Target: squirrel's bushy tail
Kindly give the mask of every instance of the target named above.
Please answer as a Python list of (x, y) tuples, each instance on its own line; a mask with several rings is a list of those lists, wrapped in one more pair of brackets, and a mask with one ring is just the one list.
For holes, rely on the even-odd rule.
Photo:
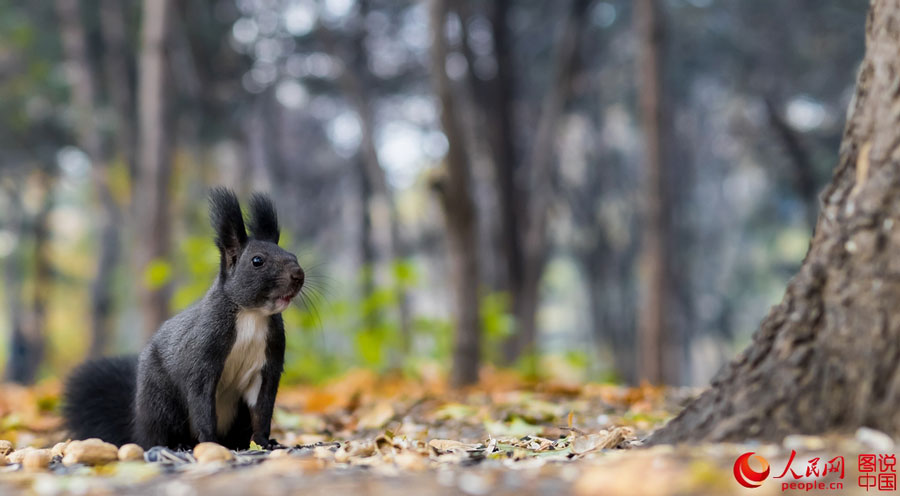
[(98, 438), (117, 445), (133, 442), (134, 399), (135, 395), (138, 357), (133, 355), (119, 357), (94, 359), (78, 366), (70, 375), (65, 384), (63, 394), (63, 414), (66, 425), (73, 439)]

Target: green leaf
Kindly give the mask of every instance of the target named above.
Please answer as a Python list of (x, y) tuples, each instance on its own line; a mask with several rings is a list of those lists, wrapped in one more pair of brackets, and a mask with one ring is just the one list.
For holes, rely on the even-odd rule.
[(413, 286), (417, 283), (418, 275), (414, 264), (408, 260), (396, 260), (392, 265), (394, 279), (397, 284), (402, 287), (408, 287)]
[(542, 429), (540, 426), (531, 424), (519, 417), (514, 417), (511, 422), (507, 423), (496, 421), (484, 421), (485, 428), (493, 437), (522, 437), (526, 435), (539, 433)]
[(477, 414), (477, 409), (471, 406), (458, 403), (449, 403), (440, 407), (434, 414), (436, 418), (444, 420), (451, 419), (459, 420), (471, 418)]
[(264, 448), (259, 445), (253, 441), (250, 442), (249, 450), (252, 451), (264, 451)]
[(383, 340), (377, 331), (368, 329), (360, 332), (356, 335), (356, 339), (357, 351), (364, 364), (371, 367), (379, 367), (383, 362), (383, 353), (382, 346)]
[(162, 259), (153, 259), (147, 266), (144, 271), (144, 275), (143, 279), (145, 286), (151, 289), (159, 289), (170, 281), (172, 272), (170, 264), (166, 261)]

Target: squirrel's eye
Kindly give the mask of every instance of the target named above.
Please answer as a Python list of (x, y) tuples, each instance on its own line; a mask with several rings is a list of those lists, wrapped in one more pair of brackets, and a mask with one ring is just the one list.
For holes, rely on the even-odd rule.
[(252, 263), (254, 267), (259, 267), (263, 265), (264, 261), (262, 257), (258, 256), (254, 256), (251, 260)]

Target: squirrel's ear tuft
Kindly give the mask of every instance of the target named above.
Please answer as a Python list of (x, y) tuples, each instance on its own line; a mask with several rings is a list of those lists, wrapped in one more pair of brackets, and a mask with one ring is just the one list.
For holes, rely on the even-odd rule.
[(272, 201), (268, 195), (260, 193), (254, 193), (250, 200), (250, 215), (249, 222), (250, 234), (255, 238), (260, 240), (269, 241), (277, 244), (280, 238), (280, 232), (276, 210)]
[(221, 257), (220, 272), (224, 278), (235, 264), (248, 239), (239, 202), (233, 191), (223, 187), (217, 187), (212, 189), (209, 196), (210, 216), (211, 223), (216, 235), (215, 242), (220, 251)]

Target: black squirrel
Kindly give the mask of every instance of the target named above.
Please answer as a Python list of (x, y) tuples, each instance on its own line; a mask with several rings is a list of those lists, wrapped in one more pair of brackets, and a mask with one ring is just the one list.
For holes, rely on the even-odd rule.
[(63, 412), (69, 433), (77, 439), (96, 437), (118, 445), (135, 442), (146, 449), (154, 446), (191, 447), (198, 442), (214, 441), (232, 449), (247, 449), (252, 441), (262, 446), (270, 446), (270, 425), (278, 384), (284, 365), (285, 333), (281, 314), (299, 292), (306, 277), (295, 255), (277, 246), (280, 234), (275, 207), (268, 196), (256, 193), (250, 199), (249, 238), (238, 199), (229, 189), (214, 187), (209, 196), (210, 216), (220, 254), (220, 268), (217, 278), (203, 298), (161, 325), (139, 356), (103, 358), (84, 363), (74, 370), (64, 385)]

